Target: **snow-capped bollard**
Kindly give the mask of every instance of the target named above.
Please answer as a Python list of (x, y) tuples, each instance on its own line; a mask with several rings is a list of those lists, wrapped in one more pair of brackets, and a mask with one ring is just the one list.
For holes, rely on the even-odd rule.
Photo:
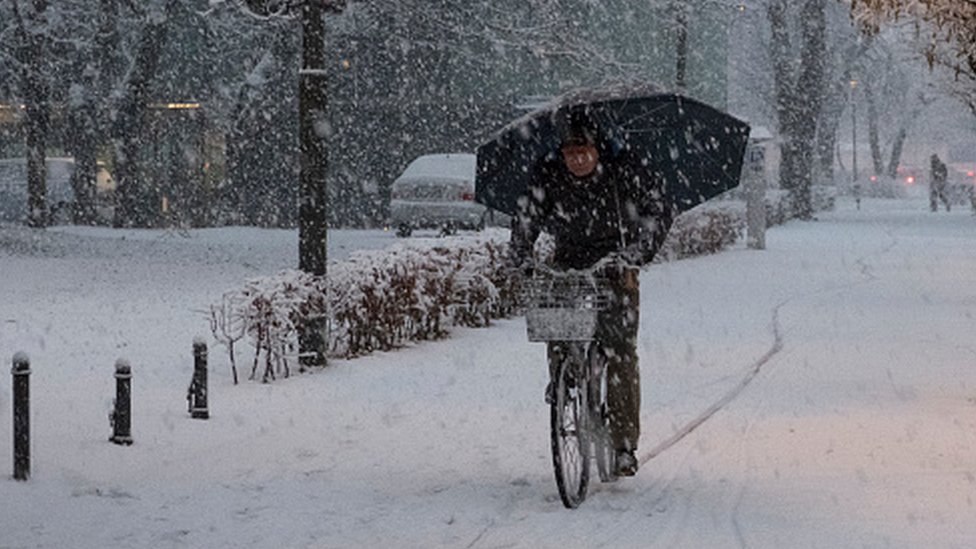
[(189, 387), (187, 396), (188, 408), (192, 418), (203, 419), (209, 419), (207, 388), (208, 379), (207, 364), (207, 347), (205, 342), (200, 338), (195, 338), (193, 344), (194, 368), (193, 378)]
[(29, 358), (24, 352), (18, 352), (13, 357), (12, 364), (13, 390), (13, 477), (16, 480), (27, 481), (30, 475), (30, 423), (29, 400), (29, 385), (30, 365)]
[(109, 440), (115, 444), (124, 445), (130, 445), (134, 442), (131, 433), (131, 380), (132, 374), (129, 362), (121, 357), (115, 363), (116, 395), (114, 403), (114, 409), (108, 416), (113, 429), (113, 433)]

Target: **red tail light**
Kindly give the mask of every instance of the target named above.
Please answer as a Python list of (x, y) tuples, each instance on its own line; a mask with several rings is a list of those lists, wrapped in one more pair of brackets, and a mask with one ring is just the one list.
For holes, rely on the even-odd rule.
[(916, 181), (915, 180), (914, 176), (908, 176), (906, 180), (906, 181), (908, 184), (912, 184)]
[(466, 201), (473, 201), (474, 199), (474, 193), (472, 192), (465, 191), (460, 194), (460, 196), (461, 200)]
[(877, 176), (875, 175), (871, 175), (870, 177), (870, 181), (875, 182), (877, 181)]
[(967, 172), (967, 176), (972, 177), (976, 176), (976, 171), (973, 171), (971, 170)]

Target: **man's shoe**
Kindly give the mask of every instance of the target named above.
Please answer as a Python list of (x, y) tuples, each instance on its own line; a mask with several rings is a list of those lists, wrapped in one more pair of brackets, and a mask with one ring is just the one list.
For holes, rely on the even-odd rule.
[(618, 450), (616, 453), (616, 467), (618, 476), (634, 476), (637, 472), (639, 463), (633, 450)]

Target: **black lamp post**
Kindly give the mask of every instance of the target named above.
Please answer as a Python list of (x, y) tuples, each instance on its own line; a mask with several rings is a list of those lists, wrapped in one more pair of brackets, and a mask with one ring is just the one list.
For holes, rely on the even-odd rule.
[(857, 151), (857, 134), (856, 111), (856, 102), (855, 93), (858, 83), (856, 79), (850, 79), (851, 99), (852, 136), (852, 183), (857, 184), (858, 178)]
[[(300, 16), (302, 31), (302, 60), (299, 75), (299, 129), (300, 151), (299, 200), (299, 269), (310, 274), (325, 277), (327, 269), (327, 248), (328, 198), (326, 175), (327, 163), (326, 130), (328, 126), (325, 66), (325, 27), (323, 17), (326, 12), (339, 13), (346, 7), (346, 0), (245, 0), (250, 10), (262, 16), (288, 16), (296, 13)], [(326, 325), (324, 319), (308, 321), (299, 331), (299, 344), (302, 363), (306, 365), (324, 365), (327, 345)]]

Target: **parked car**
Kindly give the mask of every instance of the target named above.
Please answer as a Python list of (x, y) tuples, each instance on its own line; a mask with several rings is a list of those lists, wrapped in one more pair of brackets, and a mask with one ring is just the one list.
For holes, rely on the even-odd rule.
[(509, 218), (474, 201), (475, 189), (476, 155), (464, 153), (427, 154), (414, 159), (392, 184), (389, 225), (395, 229), (398, 236), (409, 237), (416, 228), (439, 228), (442, 234), (453, 234), (459, 229), (481, 229), (487, 225), (507, 226)]
[[(22, 223), (26, 222), (28, 214), (27, 167), (25, 158), (0, 158), (0, 222), (9, 222)], [(75, 195), (71, 183), (71, 178), (75, 167), (74, 158), (47, 158), (46, 163), (47, 172), (46, 179), (46, 196), (50, 218), (52, 223), (65, 223), (70, 221), (75, 202)]]

